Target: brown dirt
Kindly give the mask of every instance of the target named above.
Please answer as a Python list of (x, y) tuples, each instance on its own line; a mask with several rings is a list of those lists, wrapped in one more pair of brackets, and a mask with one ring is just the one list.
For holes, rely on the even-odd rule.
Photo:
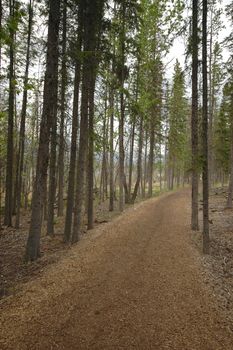
[[(204, 268), (204, 272), (203, 276), (205, 281), (212, 290), (212, 292), (216, 297), (220, 306), (223, 310), (225, 314), (225, 317), (229, 322), (230, 327), (233, 332), (233, 250), (233, 209), (225, 209), (228, 187), (221, 187), (213, 189), (210, 193), (210, 220), (212, 224), (210, 226), (210, 235), (211, 239), (210, 246), (210, 256), (204, 256), (200, 253), (200, 261)], [(193, 233), (193, 240), (201, 253), (202, 248), (202, 236), (200, 231), (196, 233)], [(202, 220), (202, 212), (200, 209), (200, 223)]]
[(97, 228), (77, 245), (70, 250), (65, 258), (51, 266), (39, 278), (24, 285), (23, 290), (15, 296), (9, 297), (3, 301), (0, 319), (0, 350), (49, 349), (73, 350), (86, 349), (134, 349), (145, 350), (149, 349), (196, 350), (229, 350), (233, 348), (233, 336), (208, 286), (204, 283), (203, 274), (198, 252), (192, 244), (189, 226), (189, 209), (187, 205), (190, 193), (186, 190), (142, 203), (111, 222)]
[[(55, 234), (52, 238), (46, 234), (46, 223), (45, 221), (42, 228), (41, 247), (41, 258), (32, 264), (25, 264), (23, 259), (27, 240), (30, 220), (30, 211), (22, 210), (20, 230), (13, 227), (4, 227), (0, 231), (0, 299), (13, 294), (17, 293), (19, 288), (22, 288), (22, 284), (31, 280), (42, 274), (46, 266), (58, 261), (68, 253), (70, 246), (63, 243), (64, 221), (64, 217), (56, 217), (54, 226)], [(101, 203), (95, 202), (95, 226), (111, 221), (114, 217), (120, 215), (119, 211), (115, 210), (110, 213), (108, 209), (109, 201), (107, 200)], [(86, 217), (84, 217), (82, 231), (82, 237), (87, 233), (87, 222)], [(115, 207), (117, 208), (117, 203), (115, 203)]]

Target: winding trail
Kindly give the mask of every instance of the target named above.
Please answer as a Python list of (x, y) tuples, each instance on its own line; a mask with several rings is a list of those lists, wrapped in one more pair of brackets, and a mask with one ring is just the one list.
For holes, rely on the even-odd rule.
[(21, 292), (6, 301), (2, 307), (0, 319), (0, 350), (19, 350), (30, 349), (37, 350), (58, 349), (71, 350), (94, 349), (104, 350), (113, 349), (161, 350), (165, 349), (180, 350), (233, 350), (233, 335), (227, 328), (213, 297), (203, 280), (199, 254), (191, 243), (189, 224), (189, 190), (184, 190), (176, 193), (164, 195), (160, 198), (147, 201), (126, 212), (112, 222), (98, 227), (69, 252), (67, 257), (47, 269), (40, 278), (26, 284)]

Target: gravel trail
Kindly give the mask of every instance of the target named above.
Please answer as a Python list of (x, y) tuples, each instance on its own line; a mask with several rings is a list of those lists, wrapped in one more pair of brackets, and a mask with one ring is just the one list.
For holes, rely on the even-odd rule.
[(233, 335), (229, 330), (211, 292), (203, 281), (202, 270), (198, 253), (191, 242), (189, 226), (189, 211), (190, 191), (183, 190), (144, 202), (127, 211), (116, 219), (93, 230), (80, 243), (73, 247), (65, 258), (46, 269), (41, 277), (24, 285), (20, 293), (8, 298), (1, 306), (0, 315), (0, 350), (45, 350), (49, 349), (72, 350), (93, 349), (104, 350), (117, 349), (160, 350), (166, 349), (177, 350), (233, 350)]

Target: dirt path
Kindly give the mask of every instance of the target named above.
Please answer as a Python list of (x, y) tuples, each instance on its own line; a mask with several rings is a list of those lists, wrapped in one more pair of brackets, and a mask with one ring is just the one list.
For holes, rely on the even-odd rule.
[(186, 190), (174, 194), (166, 195), (159, 199), (153, 199), (140, 205), (134, 210), (129, 211), (110, 223), (98, 228), (84, 240), (71, 250), (69, 256), (46, 270), (42, 277), (25, 285), (22, 292), (15, 297), (10, 298), (3, 304), (0, 320), (0, 350), (31, 349), (35, 350), (60, 349), (70, 350), (93, 349), (105, 350), (110, 349), (137, 349), (141, 350), (154, 349), (204, 350), (233, 349), (233, 335), (228, 330), (212, 296), (203, 282), (201, 268), (198, 264), (198, 253), (191, 244), (188, 220), (189, 216), (187, 205), (190, 196)]

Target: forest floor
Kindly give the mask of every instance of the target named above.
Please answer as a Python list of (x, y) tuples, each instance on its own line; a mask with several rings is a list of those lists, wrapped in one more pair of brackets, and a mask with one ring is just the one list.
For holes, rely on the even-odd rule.
[[(212, 204), (211, 214), (213, 238), (210, 257), (202, 257), (200, 250), (200, 233), (190, 233), (190, 192), (188, 189), (169, 194), (140, 203), (108, 223), (97, 227), (74, 246), (58, 261), (51, 265), (45, 267), (43, 273), (23, 285), (16, 294), (2, 299), (0, 319), (0, 350), (16, 350), (33, 349), (37, 350), (58, 349), (70, 350), (95, 349), (100, 350), (117, 349), (161, 350), (165, 349), (178, 350), (232, 350), (233, 338), (232, 321), (225, 305), (226, 296), (220, 298), (221, 284), (230, 289), (230, 282), (224, 282), (225, 275), (218, 278), (220, 266), (216, 245), (220, 245), (223, 258), (224, 269), (228, 269), (228, 279), (231, 279), (228, 251), (223, 243), (228, 237), (231, 228), (230, 223), (232, 213), (223, 210), (224, 203), (219, 204), (219, 210)], [(222, 215), (229, 226), (220, 227), (224, 237), (216, 238)], [(219, 194), (211, 196), (211, 200), (215, 201)]]
[[(71, 246), (63, 243), (64, 221), (64, 217), (56, 217), (54, 228), (55, 233), (53, 237), (46, 235), (46, 220), (42, 226), (41, 245), (41, 258), (32, 264), (24, 264), (24, 258), (25, 248), (28, 235), (30, 220), (30, 211), (26, 210), (22, 210), (21, 217), (21, 224), (19, 229), (4, 227), (0, 231), (0, 299), (16, 293), (21, 288), (23, 283), (27, 282), (43, 273), (45, 267), (56, 262), (66, 255)], [(110, 213), (108, 209), (109, 201), (107, 200), (103, 202), (96, 201), (95, 206), (95, 214), (96, 218), (94, 223), (95, 227), (101, 224), (105, 224), (122, 213), (117, 210), (118, 206), (118, 201), (115, 202), (115, 210)], [(87, 221), (85, 217), (83, 224), (81, 238), (83, 238), (87, 233)], [(126, 209), (130, 208), (130, 205), (126, 205)]]

